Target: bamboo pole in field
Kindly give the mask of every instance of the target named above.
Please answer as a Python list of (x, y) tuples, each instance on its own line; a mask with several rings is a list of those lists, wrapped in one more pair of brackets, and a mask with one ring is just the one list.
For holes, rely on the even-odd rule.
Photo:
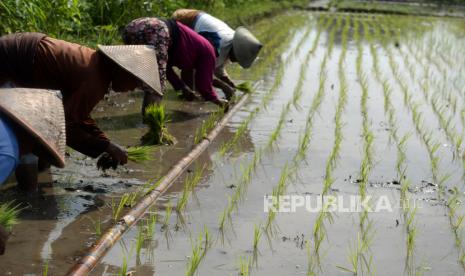
[(249, 97), (249, 94), (244, 94), (240, 100), (235, 104), (233, 108), (229, 110), (212, 131), (183, 158), (169, 170), (167, 174), (163, 177), (158, 187), (148, 194), (140, 201), (119, 221), (111, 228), (107, 230), (104, 234), (69, 271), (68, 275), (78, 276), (83, 275), (88, 275), (111, 248), (122, 236), (125, 232), (141, 218), (149, 208), (153, 204), (158, 200), (161, 195), (165, 193), (174, 182), (187, 168), (195, 160), (206, 150), (209, 145), (226, 125), (235, 112), (239, 110)]

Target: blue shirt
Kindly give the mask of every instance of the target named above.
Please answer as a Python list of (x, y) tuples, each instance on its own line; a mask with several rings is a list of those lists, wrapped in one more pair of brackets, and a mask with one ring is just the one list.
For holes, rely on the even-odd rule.
[(18, 142), (15, 134), (8, 119), (6, 119), (4, 115), (0, 114), (0, 185), (4, 182), (15, 169), (19, 162), (19, 151)]

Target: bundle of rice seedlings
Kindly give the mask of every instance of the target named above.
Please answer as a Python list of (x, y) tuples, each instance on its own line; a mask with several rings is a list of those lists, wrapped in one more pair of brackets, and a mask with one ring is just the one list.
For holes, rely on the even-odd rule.
[(149, 130), (142, 138), (143, 143), (149, 145), (155, 145), (166, 144), (171, 145), (175, 143), (175, 139), (172, 135), (168, 133), (167, 129), (166, 124), (168, 120), (165, 113), (165, 108), (163, 104), (154, 104), (147, 107), (145, 111), (144, 119), (144, 123), (149, 127)]
[(138, 163), (140, 162), (153, 160), (153, 155), (154, 147), (150, 146), (133, 146), (135, 147), (130, 147), (127, 149), (128, 157), (129, 160)]
[(19, 203), (18, 205), (13, 205), (13, 201), (2, 204), (0, 204), (0, 226), (2, 226), (9, 231), (11, 230), (14, 225), (18, 223), (17, 219), (18, 215), (21, 210), (19, 207)]
[(253, 92), (253, 88), (250, 82), (249, 81), (245, 81), (247, 82), (244, 82), (236, 86), (237, 89), (243, 92), (247, 93), (251, 93)]

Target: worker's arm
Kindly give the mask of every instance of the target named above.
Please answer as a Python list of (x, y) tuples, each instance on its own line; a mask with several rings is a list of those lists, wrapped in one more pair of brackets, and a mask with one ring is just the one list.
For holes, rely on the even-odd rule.
[(230, 78), (226, 70), (225, 69), (225, 64), (223, 64), (215, 69), (215, 77), (224, 82), (232, 88), (234, 88), (235, 90), (236, 87), (234, 83)]
[(213, 76), (215, 68), (215, 59), (214, 52), (208, 49), (204, 49), (205, 52), (201, 54), (199, 59), (196, 64), (195, 69), (195, 75), (194, 79), (195, 81), (196, 89), (202, 96), (205, 100), (210, 101), (222, 107), (227, 107), (229, 103), (225, 100), (220, 100), (218, 97), (216, 92), (213, 87)]
[(84, 154), (95, 158), (105, 152), (109, 154), (119, 164), (123, 164), (127, 163), (127, 152), (123, 149), (110, 141), (106, 135), (99, 129), (95, 122), (90, 116), (91, 111), (104, 96), (108, 88), (108, 84), (101, 82), (99, 78), (92, 78), (82, 84), (80, 88), (70, 93), (64, 100), (64, 106), (66, 117), (67, 145), (76, 150)]

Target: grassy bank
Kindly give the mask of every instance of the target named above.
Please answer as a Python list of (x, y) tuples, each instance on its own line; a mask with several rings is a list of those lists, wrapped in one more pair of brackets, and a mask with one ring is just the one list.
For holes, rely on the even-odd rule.
[(136, 18), (146, 16), (169, 17), (177, 8), (194, 8), (204, 10), (222, 19), (232, 26), (244, 25), (249, 24), (258, 19), (292, 7), (304, 7), (309, 0), (295, 0), (285, 1), (261, 0), (257, 1), (247, 0), (236, 1), (228, 0), (203, 0), (199, 1), (185, 0), (162, 0), (158, 1), (134, 0), (85, 0), (81, 1), (75, 0), (57, 0), (53, 1), (33, 0), (1, 0), (0, 5), (0, 17), (2, 21), (0, 25), (0, 35), (13, 32), (38, 31), (60, 38), (78, 42), (92, 46), (98, 43), (107, 44), (120, 42), (120, 31), (127, 23)]

